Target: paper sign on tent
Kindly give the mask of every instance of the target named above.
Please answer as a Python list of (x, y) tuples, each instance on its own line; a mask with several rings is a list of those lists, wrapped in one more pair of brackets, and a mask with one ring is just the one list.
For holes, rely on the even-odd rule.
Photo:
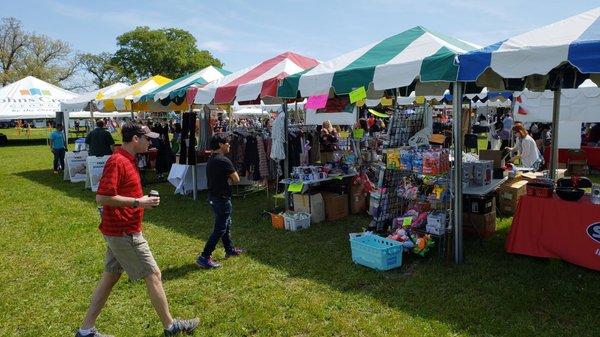
[(309, 97), (305, 106), (306, 109), (313, 109), (315, 110), (325, 108), (327, 103), (328, 98), (328, 94), (323, 94), (325, 95), (311, 96)]
[(363, 85), (360, 87), (350, 92), (349, 95), (350, 103), (354, 103), (361, 100), (366, 99), (367, 95), (366, 96), (366, 91)]
[(303, 182), (298, 182), (300, 183), (293, 183), (289, 184), (288, 188), (288, 192), (297, 193), (301, 192), (303, 187)]
[(423, 96), (417, 96), (415, 99), (415, 103), (418, 104), (423, 104), (425, 101), (425, 97)]
[(383, 106), (391, 106), (393, 102), (391, 98), (387, 98), (383, 97), (382, 99), (381, 97), (380, 104)]

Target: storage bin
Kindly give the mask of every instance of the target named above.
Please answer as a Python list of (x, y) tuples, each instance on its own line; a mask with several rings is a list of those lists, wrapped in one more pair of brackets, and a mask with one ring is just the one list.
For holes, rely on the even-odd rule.
[(284, 229), (285, 227), (284, 222), (284, 218), (282, 214), (280, 214), (270, 213), (271, 217), (272, 226), (276, 229)]
[(403, 248), (401, 243), (371, 234), (357, 233), (350, 233), (350, 241), (352, 257), (353, 262), (378, 270), (384, 271), (399, 267), (402, 265), (402, 254)]
[(287, 212), (283, 214), (284, 222), (284, 227), (286, 230), (295, 231), (302, 229), (307, 229), (310, 227), (311, 219), (311, 214), (304, 212), (293, 213), (291, 212)]

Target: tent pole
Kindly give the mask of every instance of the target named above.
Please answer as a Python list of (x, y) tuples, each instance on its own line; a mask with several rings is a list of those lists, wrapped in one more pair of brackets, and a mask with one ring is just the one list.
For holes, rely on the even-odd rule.
[[(284, 99), (282, 105), (284, 116), (284, 147), (285, 151), (284, 168), (284, 177), (285, 179), (289, 178), (289, 154), (288, 133), (289, 129), (288, 114), (288, 109), (286, 100)], [(287, 189), (284, 190), (285, 202), (285, 211), (289, 210), (290, 205), (289, 196)]]
[(454, 191), (454, 210), (453, 214), (454, 226), (454, 262), (458, 264), (463, 262), (462, 211), (462, 128), (462, 93), (463, 83), (455, 82), (453, 84), (453, 127), (454, 139), (453, 143), (454, 147), (454, 164), (453, 169), (454, 173), (452, 182)]
[[(194, 165), (190, 165), (192, 170), (192, 175), (193, 193), (193, 200), (197, 200), (197, 168), (196, 164), (192, 164)], [(191, 104), (190, 105), (189, 113), (193, 113), (193, 108)], [(189, 136), (191, 137), (195, 137), (195, 133)], [(195, 119), (194, 121), (194, 125), (196, 123)], [(194, 150), (194, 155), (195, 153), (195, 148)], [(189, 153), (189, 148), (188, 151)]]
[(559, 154), (558, 145), (559, 122), (561, 91), (561, 86), (557, 89), (553, 90), (553, 108), (552, 131), (552, 151), (549, 170), (550, 170), (550, 178), (554, 180), (556, 175), (556, 169), (558, 166), (558, 152)]

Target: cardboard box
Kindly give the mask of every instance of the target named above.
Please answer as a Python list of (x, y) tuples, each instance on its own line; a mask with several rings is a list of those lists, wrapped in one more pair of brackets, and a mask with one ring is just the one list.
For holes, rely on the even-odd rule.
[(516, 207), (518, 200), (521, 196), (526, 194), (526, 188), (527, 180), (520, 180), (518, 181), (508, 181), (500, 187), (497, 193), (497, 198), (498, 208), (504, 213), (513, 214), (516, 209)]
[(473, 163), (473, 180), (471, 181), (472, 185), (477, 186), (481, 186), (488, 185), (491, 183), (493, 172), (492, 174), (493, 168), (493, 162), (488, 160), (482, 160)]
[(350, 195), (350, 206), (351, 214), (356, 214), (364, 212), (367, 210), (367, 202), (368, 194), (360, 192)]
[(496, 231), (496, 211), (484, 214), (467, 213), (463, 213), (463, 217), (466, 219), (463, 222), (463, 232), (468, 235), (478, 236), (483, 238), (487, 238), (493, 236)]
[(506, 165), (502, 157), (502, 150), (480, 150), (479, 153), (479, 159), (482, 160), (489, 160), (493, 161), (493, 168), (500, 168)]
[(325, 215), (327, 221), (332, 221), (344, 218), (348, 216), (348, 195), (344, 194), (328, 193), (324, 193), (323, 198), (325, 206)]
[(496, 207), (495, 196), (465, 196), (463, 203), (463, 207), (465, 212), (473, 213), (482, 214), (490, 213), (495, 211)]
[[(545, 174), (541, 172), (526, 172), (528, 173), (524, 173), (521, 175), (521, 179), (528, 181), (530, 181), (537, 178), (542, 178)], [(566, 171), (566, 169), (556, 169), (555, 171), (555, 175), (556, 179), (564, 178)]]
[(311, 222), (316, 223), (321, 222), (325, 220), (325, 209), (323, 197), (320, 193), (312, 194), (311, 195), (305, 194), (300, 194), (294, 193), (293, 198), (294, 212), (306, 212), (311, 214)]

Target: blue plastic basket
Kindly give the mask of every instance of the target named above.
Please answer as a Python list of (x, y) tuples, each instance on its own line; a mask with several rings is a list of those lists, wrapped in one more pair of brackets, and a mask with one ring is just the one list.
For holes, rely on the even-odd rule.
[(399, 267), (402, 265), (402, 254), (403, 248), (401, 243), (371, 234), (355, 233), (350, 233), (350, 242), (353, 262), (378, 270), (384, 271)]

